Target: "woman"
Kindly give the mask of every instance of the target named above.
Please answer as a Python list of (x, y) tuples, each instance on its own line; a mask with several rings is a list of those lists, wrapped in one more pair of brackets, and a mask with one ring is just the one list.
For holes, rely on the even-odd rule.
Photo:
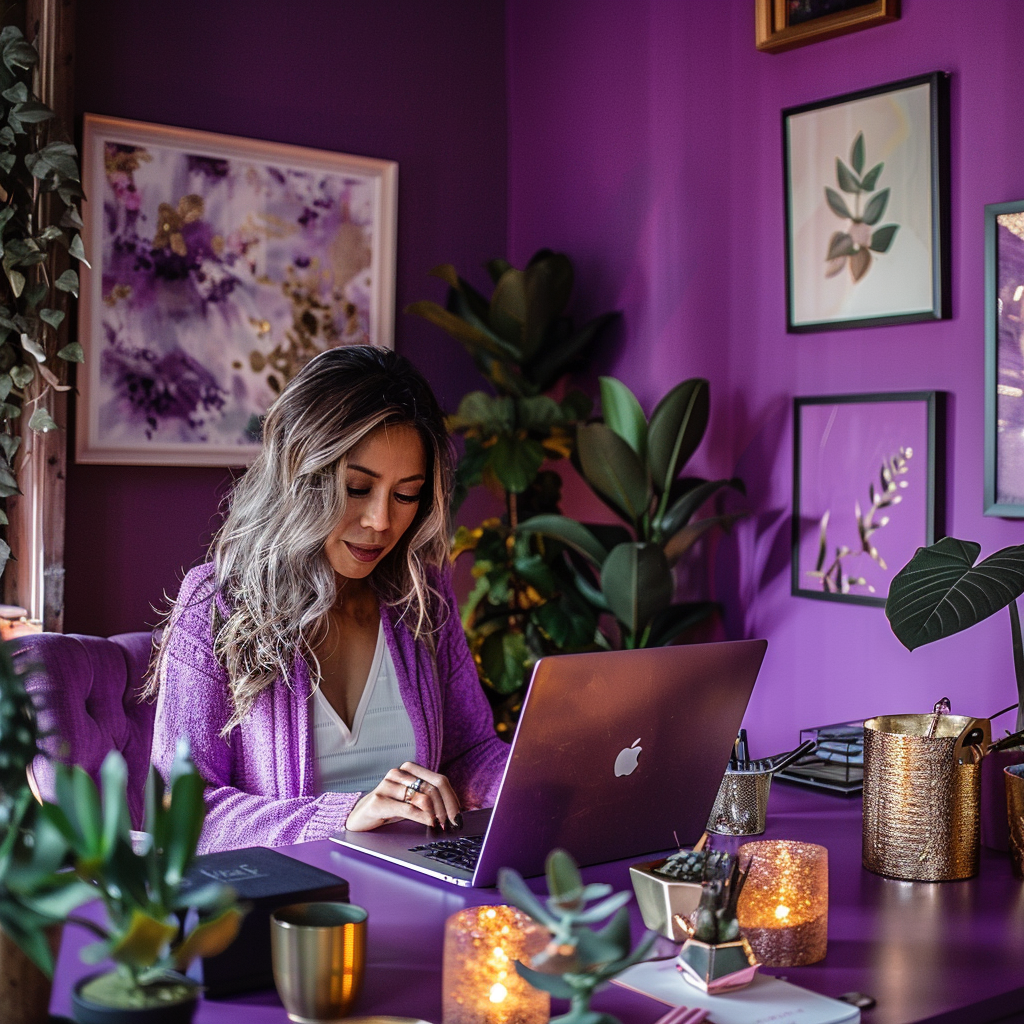
[(448, 570), (448, 505), (453, 476), (451, 447), (439, 407), (426, 382), (407, 360), (386, 349), (346, 346), (317, 355), (289, 384), (265, 417), (261, 452), (234, 490), (228, 516), (212, 544), (212, 561), (187, 573), (158, 651), (152, 686), (158, 695), (152, 761), (167, 780), (178, 736), (188, 736), (194, 761), (206, 782), (206, 816), (200, 852), (257, 845), (275, 846), (324, 838), (342, 829), (365, 830), (402, 817), (444, 829), (461, 826), (460, 809), (492, 804), (508, 749), (496, 736), (459, 619)]

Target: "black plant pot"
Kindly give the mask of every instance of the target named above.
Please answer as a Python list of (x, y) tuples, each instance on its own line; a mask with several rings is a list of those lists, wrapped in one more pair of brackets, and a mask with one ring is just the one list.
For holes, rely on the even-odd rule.
[(144, 1008), (120, 1008), (94, 1002), (83, 997), (81, 989), (101, 974), (93, 974), (80, 980), (72, 989), (72, 1015), (77, 1024), (192, 1024), (199, 998), (198, 987), (184, 1000), (171, 1003), (165, 1003)]

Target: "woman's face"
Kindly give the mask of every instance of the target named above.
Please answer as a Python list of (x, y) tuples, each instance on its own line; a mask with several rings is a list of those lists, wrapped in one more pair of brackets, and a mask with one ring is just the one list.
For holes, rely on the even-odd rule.
[(426, 482), (426, 455), (419, 431), (407, 424), (378, 427), (350, 452), (344, 483), (347, 493), (347, 504), (342, 518), (325, 542), (325, 552), (332, 568), (341, 576), (353, 579), (365, 579), (397, 543), (412, 523), (419, 508), (420, 494)]

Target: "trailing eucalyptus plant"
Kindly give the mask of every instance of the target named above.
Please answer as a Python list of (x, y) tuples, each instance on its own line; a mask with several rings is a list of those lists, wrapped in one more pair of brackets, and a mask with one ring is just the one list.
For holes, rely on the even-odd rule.
[[(83, 196), (77, 152), (51, 110), (33, 93), (33, 70), (40, 60), (37, 52), (17, 27), (8, 25), (0, 31), (0, 257), (3, 273), (0, 277), (0, 499), (19, 494), (14, 461), (21, 440), (17, 422), (24, 412), (28, 417), (27, 429), (42, 433), (58, 427), (42, 402), (49, 390), (67, 391), (65, 364), (83, 361), (82, 347), (75, 341), (58, 348), (58, 330), (67, 313), (69, 296), (79, 297), (79, 277), (73, 268), (54, 275), (54, 247), (63, 246), (71, 258), (85, 263), (85, 252), (79, 232), (83, 226), (78, 207)], [(0, 540), (0, 573), (11, 553), (7, 544)], [(0, 525), (8, 521), (0, 510)]]
[(716, 606), (708, 601), (673, 603), (675, 584), (672, 568), (712, 527), (730, 525), (736, 514), (717, 514), (694, 521), (694, 514), (723, 487), (745, 493), (739, 478), (713, 480), (679, 475), (705, 435), (709, 414), (709, 384), (699, 377), (682, 382), (663, 397), (648, 420), (634, 394), (617, 379), (602, 376), (600, 383), (604, 422), (582, 425), (577, 429), (576, 458), (588, 486), (627, 524), (622, 526), (585, 525), (564, 516), (538, 515), (522, 523), (519, 531), (537, 533), (553, 539), (581, 555), (597, 575), (576, 567), (577, 586), (598, 611), (612, 613), (619, 624), (623, 648), (667, 646), (686, 629), (709, 615)]
[[(627, 905), (633, 895), (628, 890), (612, 894), (611, 886), (603, 883), (584, 885), (575, 862), (564, 850), (556, 849), (547, 857), (546, 872), (549, 896), (543, 903), (526, 885), (521, 876), (511, 868), (499, 871), (498, 887), (504, 898), (550, 932), (550, 939), (545, 949), (532, 957), (530, 967), (518, 961), (515, 970), (530, 984), (559, 998), (571, 1000), (570, 1013), (553, 1019), (552, 1024), (621, 1024), (616, 1017), (589, 1010), (594, 992), (620, 973), (646, 957), (657, 937), (650, 931), (633, 950)], [(595, 931), (590, 926), (611, 917), (610, 922)], [(601, 902), (589, 907), (587, 903), (595, 899)]]
[(463, 607), (463, 623), (483, 682), (490, 692), (499, 732), (511, 730), (532, 664), (543, 655), (589, 648), (600, 642), (595, 609), (581, 597), (558, 545), (540, 544), (534, 536), (515, 532), (523, 517), (557, 513), (562, 482), (556, 472), (541, 469), (545, 462), (571, 455), (576, 425), (590, 414), (592, 401), (576, 389), (557, 400), (548, 393), (569, 370), (579, 365), (603, 329), (618, 313), (599, 315), (576, 331), (565, 312), (575, 276), (567, 256), (546, 249), (536, 252), (522, 271), (501, 258), (485, 264), (495, 288), (489, 300), (459, 275), (451, 264), (431, 271), (449, 285), (446, 307), (430, 301), (412, 303), (406, 310), (443, 328), (467, 350), (494, 393), (474, 390), (463, 398), (448, 425), (465, 439), (465, 449), (457, 470), (456, 509), (470, 488), (483, 484), (503, 495), (505, 516), (489, 519), (476, 528), (460, 527), (454, 540), (453, 557), (473, 553), (475, 586)]
[(885, 612), (895, 636), (910, 650), (954, 634), (978, 623), (1004, 607), (1008, 607), (1018, 697), (1015, 733), (1024, 730), (1024, 645), (1016, 600), (1024, 591), (1024, 545), (1006, 547), (977, 563), (981, 547), (975, 542), (946, 537), (929, 546), (918, 548), (910, 562), (897, 573), (890, 585)]

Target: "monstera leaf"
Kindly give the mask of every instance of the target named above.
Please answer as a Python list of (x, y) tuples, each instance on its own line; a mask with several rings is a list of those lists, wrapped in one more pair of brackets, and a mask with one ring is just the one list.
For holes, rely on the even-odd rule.
[(981, 549), (978, 543), (947, 537), (930, 546), (919, 548), (912, 559), (892, 580), (885, 610), (895, 635), (910, 650), (968, 628), (1007, 606), (1024, 592), (1024, 545), (1007, 547), (975, 564)]

